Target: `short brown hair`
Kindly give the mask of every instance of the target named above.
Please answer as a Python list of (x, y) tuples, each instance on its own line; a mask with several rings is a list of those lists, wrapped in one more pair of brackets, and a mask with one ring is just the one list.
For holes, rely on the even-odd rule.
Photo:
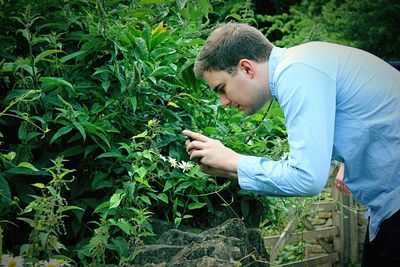
[(197, 56), (194, 68), (194, 71), (197, 78), (203, 77), (203, 72), (212, 70), (219, 71), (226, 71), (234, 76), (237, 71), (237, 66), (240, 60), (244, 58), (258, 62), (264, 62), (269, 58), (273, 45), (260, 31), (253, 27), (242, 23), (227, 23), (215, 29), (207, 39), (204, 45)]

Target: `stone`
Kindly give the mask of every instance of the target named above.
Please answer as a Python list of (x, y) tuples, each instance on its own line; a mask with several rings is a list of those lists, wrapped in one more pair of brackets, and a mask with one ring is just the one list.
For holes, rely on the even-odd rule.
[(268, 267), (269, 256), (264, 246), (263, 239), (258, 229), (247, 228), (242, 220), (236, 218), (227, 220), (223, 224), (197, 234), (176, 229), (169, 230), (162, 234), (158, 240), (158, 244), (150, 245), (145, 245), (135, 251), (137, 255), (129, 266), (162, 267), (221, 266), (241, 266)]
[(168, 261), (172, 258), (172, 256), (177, 254), (178, 252), (182, 250), (183, 246), (177, 246), (161, 244), (156, 244), (154, 245), (145, 245), (139, 248), (135, 252), (137, 255), (134, 260), (135, 265), (133, 266), (143, 266), (148, 263), (154, 263), (156, 264)]

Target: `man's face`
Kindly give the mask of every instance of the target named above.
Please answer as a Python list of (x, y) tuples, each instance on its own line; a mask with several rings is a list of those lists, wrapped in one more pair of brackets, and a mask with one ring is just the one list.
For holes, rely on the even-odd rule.
[(225, 71), (205, 71), (203, 75), (204, 79), (213, 90), (220, 95), (220, 101), (223, 106), (230, 106), (241, 110), (248, 115), (252, 115), (263, 107), (267, 100), (266, 90), (265, 86), (259, 84), (256, 79), (250, 77), (245, 69), (238, 68), (238, 73), (233, 76)]

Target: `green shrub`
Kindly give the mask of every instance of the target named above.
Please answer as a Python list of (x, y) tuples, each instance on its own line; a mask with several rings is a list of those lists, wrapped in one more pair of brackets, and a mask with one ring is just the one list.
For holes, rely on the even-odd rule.
[[(2, 91), (0, 121), (1, 155), (0, 190), (1, 244), (5, 253), (23, 256), (29, 262), (59, 259), (78, 262), (85, 266), (96, 266), (107, 263), (120, 264), (129, 262), (134, 256), (134, 248), (155, 238), (151, 218), (158, 217), (177, 227), (181, 224), (196, 225), (196, 215), (204, 212), (213, 213), (215, 204), (209, 197), (216, 196), (224, 204), (218, 192), (232, 190), (226, 181), (221, 183), (214, 178), (204, 175), (195, 164), (189, 163), (181, 131), (187, 128), (202, 132), (214, 138), (224, 139), (230, 147), (249, 154), (263, 153), (279, 156), (287, 149), (287, 144), (278, 140), (286, 138), (282, 119), (263, 119), (263, 112), (250, 118), (218, 106), (217, 97), (200, 81), (195, 79), (192, 69), (196, 54), (210, 28), (208, 15), (219, 16), (208, 1), (118, 1), (70, 1), (42, 0), (31, 1), (1, 2), (0, 69)], [(255, 198), (246, 194), (239, 197), (243, 217), (252, 217), (248, 202)], [(256, 132), (260, 134), (251, 139), (247, 136)], [(279, 148), (275, 149), (276, 142), (281, 142)], [(221, 1), (210, 2), (220, 6)], [(259, 199), (261, 206), (268, 204)], [(273, 110), (280, 113), (275, 104)]]

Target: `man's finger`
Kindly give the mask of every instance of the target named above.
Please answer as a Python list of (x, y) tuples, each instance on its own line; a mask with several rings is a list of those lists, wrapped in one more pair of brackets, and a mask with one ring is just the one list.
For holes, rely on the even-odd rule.
[(191, 142), (187, 145), (186, 150), (188, 153), (193, 150), (200, 150), (205, 148), (206, 147), (206, 143), (198, 141), (193, 141)]
[(183, 130), (183, 132), (182, 133), (190, 138), (194, 139), (192, 140), (196, 140), (200, 141), (205, 142), (210, 140), (211, 139), (206, 136), (199, 133), (188, 130)]
[(190, 151), (190, 160), (193, 160), (197, 158), (202, 158), (203, 156), (202, 151), (200, 150), (194, 150), (196, 149)]

